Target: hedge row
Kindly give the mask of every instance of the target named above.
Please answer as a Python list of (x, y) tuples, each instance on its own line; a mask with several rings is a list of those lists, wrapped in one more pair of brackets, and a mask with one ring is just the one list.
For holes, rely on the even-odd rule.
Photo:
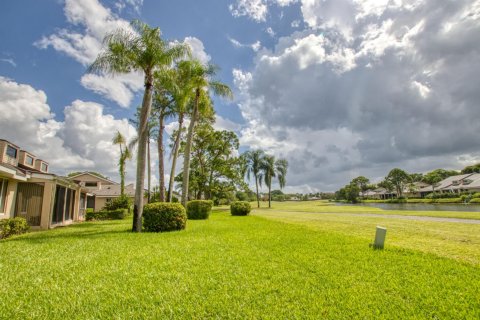
[(179, 230), (183, 230), (186, 226), (187, 216), (184, 207), (178, 203), (156, 202), (158, 203), (151, 203), (144, 206), (143, 213), (143, 225), (146, 232), (161, 232)]
[(106, 220), (120, 220), (124, 219), (127, 215), (128, 213), (128, 209), (117, 209), (115, 210), (103, 210), (95, 212), (87, 212), (86, 215), (86, 220), (88, 221), (97, 220), (95, 221)]
[(18, 235), (26, 233), (30, 228), (25, 218), (17, 217), (16, 218), (4, 219), (0, 220), (0, 239), (5, 239), (9, 237), (14, 235)]

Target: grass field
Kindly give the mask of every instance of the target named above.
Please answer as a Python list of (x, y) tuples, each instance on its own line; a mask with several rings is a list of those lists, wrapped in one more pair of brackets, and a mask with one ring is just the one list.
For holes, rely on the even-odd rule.
[[(350, 236), (339, 221), (295, 221), (284, 212), (272, 210), (259, 210), (247, 217), (230, 217), (227, 211), (216, 210), (208, 221), (189, 221), (185, 231), (159, 234), (133, 234), (129, 232), (131, 222), (127, 220), (111, 222), (84, 223), (64, 228), (28, 234), (0, 242), (0, 272), (2, 279), (0, 290), (0, 318), (11, 319), (122, 319), (171, 318), (303, 319), (307, 318), (352, 319), (407, 319), (480, 319), (480, 269), (477, 263), (463, 257), (443, 257), (433, 250), (408, 249), (407, 244), (398, 244), (393, 232), (389, 230), (386, 250), (374, 251), (367, 246), (374, 235), (362, 225)], [(463, 230), (473, 238), (478, 229)], [(418, 236), (426, 243), (429, 236)], [(350, 225), (355, 230), (356, 222)]]
[[(312, 212), (335, 213), (346, 213), (350, 214), (361, 213), (370, 213), (390, 215), (413, 215), (422, 216), (441, 217), (467, 219), (480, 219), (480, 212), (447, 211), (419, 211), (397, 210), (385, 210), (378, 208), (366, 206), (356, 206), (352, 205), (346, 206), (342, 205), (338, 205), (333, 202), (323, 201), (287, 201), (285, 202), (272, 202), (272, 207), (276, 210), (302, 212)], [(265, 208), (268, 207), (268, 202), (261, 202), (261, 208)], [(258, 203), (252, 202), (252, 207), (256, 208)]]

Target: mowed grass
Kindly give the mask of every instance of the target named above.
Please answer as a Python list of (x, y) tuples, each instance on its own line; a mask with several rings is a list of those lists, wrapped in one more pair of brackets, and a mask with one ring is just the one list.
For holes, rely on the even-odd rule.
[(334, 230), (314, 228), (271, 220), (256, 216), (232, 217), (225, 211), (215, 211), (208, 221), (189, 221), (186, 231), (157, 234), (133, 234), (129, 232), (131, 221), (85, 223), (49, 231), (33, 233), (0, 242), (0, 272), (2, 279), (0, 290), (0, 319), (129, 319), (166, 318), (203, 319), (207, 318), (230, 319), (316, 319), (320, 318), (339, 319), (407, 319), (480, 319), (480, 268), (474, 264), (395, 246), (387, 246), (387, 250), (377, 251), (368, 248), (369, 241), (360, 235), (347, 236)]
[[(446, 211), (420, 211), (398, 210), (385, 210), (378, 208), (368, 206), (354, 205), (339, 205), (332, 202), (321, 200), (315, 201), (296, 201), (272, 202), (272, 208), (276, 210), (302, 212), (334, 213), (362, 214), (369, 213), (389, 215), (398, 215), (421, 216), (467, 219), (480, 219), (480, 212)], [(268, 202), (260, 202), (261, 208), (268, 208)], [(251, 202), (252, 208), (257, 208), (257, 202)], [(477, 205), (480, 211), (480, 205)]]

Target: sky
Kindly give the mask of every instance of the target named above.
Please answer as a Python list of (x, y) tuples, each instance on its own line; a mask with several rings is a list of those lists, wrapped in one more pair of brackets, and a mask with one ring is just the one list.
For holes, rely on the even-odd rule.
[[(135, 130), (129, 122), (141, 100), (143, 92), (142, 74), (133, 73), (115, 77), (89, 74), (85, 71), (101, 50), (104, 35), (119, 28), (127, 28), (131, 20), (138, 19), (161, 29), (164, 40), (189, 43), (196, 58), (221, 67), (217, 77), (233, 89), (235, 97), (232, 101), (214, 99), (217, 116), (216, 129), (234, 130), (239, 136), (242, 151), (259, 148), (289, 161), (286, 192), (335, 191), (357, 176), (363, 175), (378, 183), (392, 168), (398, 167), (410, 172), (426, 172), (435, 168), (458, 169), (480, 161), (480, 81), (480, 1), (470, 0), (180, 0), (173, 1), (134, 0), (7, 0), (0, 3), (0, 138), (7, 139), (50, 163), (50, 171), (60, 174), (76, 171), (94, 170), (118, 181), (118, 148), (110, 143), (117, 129), (129, 138), (135, 137)], [(133, 160), (127, 166), (127, 180), (134, 181), (135, 164)], [(152, 167), (156, 184), (157, 155), (152, 147)], [(170, 134), (176, 126), (172, 119), (166, 129)]]

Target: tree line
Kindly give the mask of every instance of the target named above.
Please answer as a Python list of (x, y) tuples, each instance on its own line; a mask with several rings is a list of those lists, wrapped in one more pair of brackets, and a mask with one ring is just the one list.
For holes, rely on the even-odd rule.
[[(243, 177), (254, 174), (258, 197), (258, 185), (264, 182), (270, 191), (273, 178), (277, 177), (281, 188), (285, 187), (288, 164), (285, 159), (276, 159), (260, 150), (250, 151), (238, 156), (239, 141), (235, 133), (226, 130), (218, 131), (213, 128), (215, 117), (212, 95), (233, 99), (232, 89), (215, 78), (218, 68), (212, 64), (205, 64), (192, 57), (190, 46), (175, 41), (169, 42), (163, 39), (159, 28), (153, 28), (136, 19), (128, 29), (119, 29), (105, 36), (102, 50), (89, 68), (88, 72), (115, 75), (133, 72), (142, 72), (144, 77), (144, 92), (141, 106), (138, 108), (136, 118), (132, 120), (137, 130), (137, 137), (129, 143), (118, 131), (112, 141), (120, 149), (119, 168), (122, 196), (125, 189), (125, 164), (132, 156), (136, 148), (136, 174), (134, 212), (132, 231), (139, 233), (142, 229), (142, 218), (145, 186), (144, 181), (147, 174), (148, 201), (151, 201), (150, 142), (152, 138), (156, 138), (158, 153), (159, 186), (155, 191), (155, 201), (172, 202), (174, 183), (181, 189), (181, 203), (185, 206), (189, 199), (208, 199), (219, 198), (223, 194), (237, 190), (249, 191)], [(179, 126), (169, 138), (170, 155), (172, 163), (168, 185), (165, 180), (165, 157), (166, 149), (164, 144), (165, 124), (169, 119), (175, 119)], [(183, 168), (179, 174), (175, 175), (179, 155), (183, 155)]]

